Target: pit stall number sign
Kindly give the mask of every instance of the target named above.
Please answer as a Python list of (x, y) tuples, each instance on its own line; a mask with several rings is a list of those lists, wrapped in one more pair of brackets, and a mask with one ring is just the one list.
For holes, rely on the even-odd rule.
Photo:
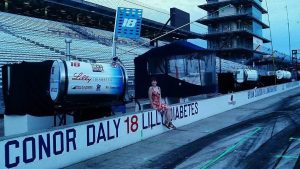
[[(154, 110), (100, 121), (95, 121), (68, 128), (60, 129), (55, 129), (51, 131), (7, 139), (0, 141), (0, 151), (1, 155), (0, 168), (57, 168), (69, 165), (113, 150), (139, 141), (149, 137), (163, 132), (167, 130), (164, 126), (162, 128), (163, 116), (158, 112)], [(198, 114), (198, 102), (193, 102), (182, 105), (178, 105), (171, 108), (173, 121), (186, 119), (189, 120)]]

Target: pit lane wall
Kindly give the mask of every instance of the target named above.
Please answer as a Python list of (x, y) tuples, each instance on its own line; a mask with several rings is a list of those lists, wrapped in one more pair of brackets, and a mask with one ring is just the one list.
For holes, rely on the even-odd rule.
[[(0, 138), (0, 168), (59, 168), (73, 164), (114, 150), (125, 146), (162, 133), (168, 131), (162, 124), (162, 116), (154, 110), (148, 110), (148, 111), (133, 113), (122, 116), (90, 121), (51, 129), (33, 133), (28, 133)], [(299, 87), (300, 85), (299, 81), (289, 83), (250, 90), (221, 96), (209, 99), (173, 105), (171, 106), (174, 124), (179, 127), (217, 114), (237, 107)]]

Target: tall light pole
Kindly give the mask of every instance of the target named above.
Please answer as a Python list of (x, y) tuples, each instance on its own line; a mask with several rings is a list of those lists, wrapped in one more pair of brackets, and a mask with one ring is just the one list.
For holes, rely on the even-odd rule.
[[(275, 59), (274, 52), (275, 54), (273, 43), (273, 39), (272, 35), (271, 24), (269, 12), (269, 9), (267, 0), (265, 0), (266, 4), (267, 12), (268, 10), (267, 14), (268, 18), (268, 23), (270, 28), (269, 35), (270, 33), (271, 47), (271, 54), (273, 65), (273, 70), (275, 73), (276, 69)], [(277, 83), (277, 79), (275, 76), (274, 81), (276, 85)]]
[(292, 55), (291, 51), (292, 53), (291, 48), (291, 42), (290, 31), (289, 16), (287, 3), (286, 2), (286, 6), (285, 9), (286, 7), (287, 21), (288, 30), (289, 44), (289, 49), (290, 57), (292, 57)]

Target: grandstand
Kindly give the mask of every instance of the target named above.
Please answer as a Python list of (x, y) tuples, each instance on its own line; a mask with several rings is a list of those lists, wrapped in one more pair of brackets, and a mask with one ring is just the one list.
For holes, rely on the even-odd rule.
[[(32, 61), (51, 60), (65, 57), (65, 38), (73, 38), (71, 46), (71, 53), (72, 57), (81, 60), (96, 62), (111, 62), (111, 43), (112, 33), (110, 32), (84, 27), (75, 26), (69, 24), (51, 21), (33, 18), (0, 12), (1, 50), (1, 60), (5, 63), (9, 62)], [(132, 76), (133, 70), (133, 66), (132, 59), (150, 49), (142, 46), (141, 48), (140, 48), (121, 57), (126, 67)], [(118, 55), (123, 53), (125, 51), (130, 49), (128, 44), (122, 41), (119, 41)], [(83, 28), (97, 39), (79, 32)], [(101, 34), (102, 38), (98, 38)]]

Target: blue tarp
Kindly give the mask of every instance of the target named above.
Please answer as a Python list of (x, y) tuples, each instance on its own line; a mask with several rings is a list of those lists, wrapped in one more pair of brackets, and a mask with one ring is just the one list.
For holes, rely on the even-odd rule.
[(195, 53), (206, 55), (212, 52), (208, 50), (186, 41), (177, 41), (160, 47), (154, 48), (150, 50), (144, 54), (138, 57), (145, 59), (143, 58), (154, 57), (166, 57), (180, 55), (185, 55)]

